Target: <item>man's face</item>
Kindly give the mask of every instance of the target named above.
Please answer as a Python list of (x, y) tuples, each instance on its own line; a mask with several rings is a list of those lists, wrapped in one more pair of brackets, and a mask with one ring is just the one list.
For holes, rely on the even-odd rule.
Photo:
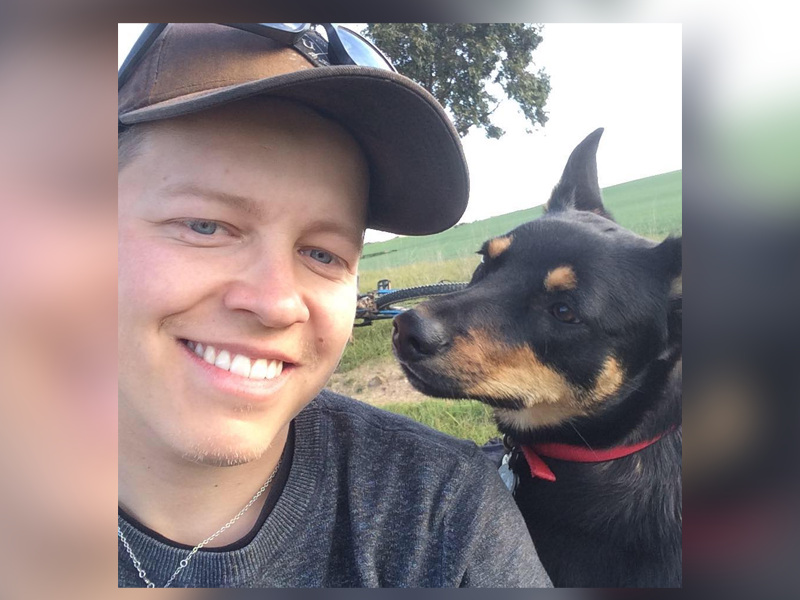
[(152, 448), (208, 464), (240, 464), (260, 457), (283, 427), (318, 393), (336, 367), (351, 330), (356, 303), (356, 273), (366, 215), (368, 180), (366, 163), (356, 143), (340, 127), (301, 106), (264, 100), (234, 104), (211, 112), (154, 124), (147, 132), (138, 156), (119, 173), (119, 428)]

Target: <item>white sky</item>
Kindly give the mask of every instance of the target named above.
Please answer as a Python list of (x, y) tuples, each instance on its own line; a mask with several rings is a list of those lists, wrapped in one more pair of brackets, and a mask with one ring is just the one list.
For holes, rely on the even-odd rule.
[[(571, 149), (596, 127), (606, 128), (598, 154), (598, 172), (602, 187), (682, 168), (682, 29), (680, 24), (549, 24), (544, 27), (543, 41), (534, 54), (535, 68), (544, 67), (550, 77), (552, 90), (546, 107), (550, 118), (545, 127), (526, 135), (527, 122), (511, 101), (503, 102), (493, 115), (495, 122), (507, 132), (500, 140), (488, 140), (482, 130), (472, 130), (463, 140), (471, 177), (470, 203), (462, 221), (469, 222), (542, 204), (559, 177)], [(143, 24), (119, 24), (119, 66), (141, 31)], [(392, 237), (381, 232), (368, 231), (367, 242)]]

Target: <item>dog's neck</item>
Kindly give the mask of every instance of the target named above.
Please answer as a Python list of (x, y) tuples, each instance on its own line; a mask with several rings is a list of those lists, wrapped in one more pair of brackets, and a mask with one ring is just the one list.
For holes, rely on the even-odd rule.
[(553, 442), (584, 447), (603, 448), (632, 445), (658, 437), (681, 423), (682, 363), (681, 353), (677, 351), (656, 361), (645, 370), (630, 380), (623, 390), (609, 402), (602, 415), (576, 419), (558, 426), (533, 430), (517, 431), (504, 428), (503, 432), (511, 438), (515, 445), (530, 445)]
[[(681, 359), (679, 354), (656, 363), (647, 373), (642, 373), (636, 390), (629, 393), (619, 405), (620, 414), (608, 415), (607, 424), (616, 419), (620, 427), (592, 428), (589, 421), (546, 431), (529, 432), (514, 441), (517, 446), (547, 442), (555, 442), (596, 449), (629, 446), (664, 435), (656, 441), (631, 454), (603, 462), (580, 462), (543, 458), (556, 480), (547, 481), (532, 475), (528, 462), (517, 462), (514, 469), (519, 477), (516, 499), (528, 521), (529, 528), (538, 532), (537, 549), (540, 545), (543, 552), (569, 552), (563, 561), (574, 561), (576, 552), (603, 555), (596, 545), (589, 547), (571, 545), (563, 540), (574, 539), (583, 543), (588, 538), (607, 546), (612, 557), (618, 551), (638, 555), (642, 561), (657, 547), (659, 555), (649, 557), (660, 565), (666, 556), (680, 555), (682, 498), (681, 467), (682, 442), (681, 415)], [(569, 502), (569, 519), (565, 518), (563, 507), (566, 498)], [(598, 506), (603, 506), (602, 519), (598, 519)], [(639, 411), (637, 403), (647, 405)], [(673, 576), (680, 580), (679, 572)]]

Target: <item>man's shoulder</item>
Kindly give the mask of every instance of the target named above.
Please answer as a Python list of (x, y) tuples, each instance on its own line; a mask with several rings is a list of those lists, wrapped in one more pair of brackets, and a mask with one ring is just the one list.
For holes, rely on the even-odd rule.
[[(325, 515), (339, 514), (339, 510), (348, 510), (353, 520), (339, 519), (331, 527), (344, 524), (346, 531), (337, 531), (333, 537), (357, 545), (386, 569), (385, 584), (439, 586), (462, 585), (495, 587), (502, 586), (548, 586), (549, 581), (541, 566), (521, 515), (493, 465), (474, 442), (454, 438), (410, 419), (325, 390), (309, 406), (322, 433), (326, 492), (318, 495)], [(425, 572), (409, 574), (408, 565), (416, 565)], [(402, 565), (401, 572), (392, 572), (392, 565)], [(330, 504), (339, 502), (342, 508), (333, 508)], [(353, 528), (353, 522), (364, 524)]]
[(489, 464), (474, 442), (455, 438), (402, 415), (396, 414), (326, 389), (318, 395), (316, 402), (322, 413), (332, 420), (341, 435), (346, 435), (355, 444), (369, 447), (376, 451), (391, 451), (396, 454), (434, 455), (449, 462), (472, 462), (476, 460)]

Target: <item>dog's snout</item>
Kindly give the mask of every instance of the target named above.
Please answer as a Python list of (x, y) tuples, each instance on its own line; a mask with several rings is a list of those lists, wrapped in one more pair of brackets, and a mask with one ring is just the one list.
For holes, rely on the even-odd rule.
[(393, 324), (392, 342), (399, 358), (406, 361), (418, 361), (435, 355), (448, 345), (450, 341), (445, 328), (442, 323), (433, 317), (422, 315), (413, 309), (402, 313), (395, 318)]

